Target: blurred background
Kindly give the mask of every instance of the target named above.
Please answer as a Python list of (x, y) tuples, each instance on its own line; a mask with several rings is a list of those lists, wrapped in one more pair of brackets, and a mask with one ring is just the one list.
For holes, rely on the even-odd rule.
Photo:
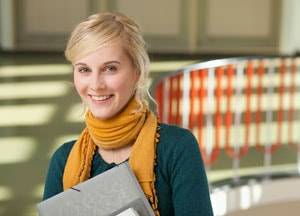
[[(77, 23), (94, 13), (101, 11), (119, 11), (133, 18), (141, 25), (151, 58), (151, 89), (153, 93), (157, 80), (187, 65), (220, 58), (250, 56), (297, 56), (300, 51), (300, 1), (296, 0), (155, 0), (147, 1), (129, 0), (0, 0), (0, 215), (15, 216), (26, 216), (37, 215), (35, 204), (41, 200), (46, 172), (51, 155), (58, 146), (67, 141), (76, 138), (84, 126), (82, 119), (84, 111), (80, 101), (75, 92), (72, 83), (72, 68), (64, 58), (63, 51), (70, 32)], [(274, 169), (292, 171), (297, 170), (297, 151), (292, 151), (284, 145), (273, 157)], [(227, 178), (232, 173), (232, 162), (222, 152), (217, 162), (207, 170), (210, 182), (215, 182)], [(263, 163), (263, 155), (250, 148), (249, 153), (240, 165), (249, 175), (259, 171)]]

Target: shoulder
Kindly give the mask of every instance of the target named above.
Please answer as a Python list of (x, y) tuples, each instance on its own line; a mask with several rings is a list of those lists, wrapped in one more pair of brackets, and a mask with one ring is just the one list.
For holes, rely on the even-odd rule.
[(191, 132), (190, 130), (174, 125), (164, 124), (165, 123), (160, 123), (160, 142), (163, 143), (168, 143), (168, 145), (176, 145), (179, 143), (184, 143), (192, 141), (193, 142), (197, 142), (194, 136)]
[(197, 140), (189, 130), (172, 125), (161, 124), (161, 130), (160, 137), (161, 139), (158, 145), (158, 159), (157, 168), (160, 175), (160, 179), (164, 179), (170, 186), (172, 194), (172, 199), (175, 215), (213, 215), (212, 212), (211, 204), (209, 195), (207, 179), (205, 171), (205, 167), (203, 162), (201, 156)]
[(60, 146), (57, 149), (54, 153), (53, 156), (57, 156), (68, 155), (76, 141), (77, 140), (71, 140), (73, 141), (69, 141), (64, 143)]
[(178, 138), (182, 136), (187, 136), (191, 135), (193, 136), (191, 132), (187, 129), (180, 127), (176, 125), (167, 124), (163, 123), (160, 123), (160, 132), (164, 134), (165, 135), (172, 136), (170, 137)]
[(56, 150), (53, 154), (51, 160), (51, 164), (54, 164), (65, 167), (64, 166), (65, 164), (69, 154), (73, 146), (76, 141), (77, 140), (74, 140), (67, 142), (63, 144), (59, 147)]
[(196, 139), (192, 133), (187, 129), (182, 128), (174, 125), (162, 124), (160, 124), (160, 139), (157, 147), (158, 151), (158, 155), (163, 155), (164, 158), (169, 157), (173, 158), (182, 157), (184, 152), (193, 152), (193, 154), (198, 154), (199, 156), (199, 150), (198, 143)]
[(63, 191), (63, 186), (62, 182), (63, 174), (66, 162), (69, 154), (75, 142), (76, 141), (71, 141), (63, 144), (54, 152), (51, 158), (46, 179), (44, 191), (43, 200), (47, 199)]

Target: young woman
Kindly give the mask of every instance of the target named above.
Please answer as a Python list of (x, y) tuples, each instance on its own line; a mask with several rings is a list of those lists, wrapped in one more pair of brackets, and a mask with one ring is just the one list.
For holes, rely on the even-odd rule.
[(159, 123), (156, 116), (149, 109), (146, 99), (148, 95), (147, 84), (149, 59), (139, 27), (133, 20), (119, 13), (101, 13), (92, 16), (78, 25), (72, 33), (65, 51), (66, 58), (71, 62), (74, 68), (74, 84), (79, 95), (88, 109), (85, 116), (86, 127), (77, 140), (65, 143), (52, 155), (45, 186), (44, 199), (49, 198), (77, 184), (101, 173), (127, 160), (135, 174), (156, 215), (167, 216), (175, 215), (182, 216), (208, 216), (213, 215), (211, 205), (205, 171), (196, 140), (189, 131), (178, 127)]

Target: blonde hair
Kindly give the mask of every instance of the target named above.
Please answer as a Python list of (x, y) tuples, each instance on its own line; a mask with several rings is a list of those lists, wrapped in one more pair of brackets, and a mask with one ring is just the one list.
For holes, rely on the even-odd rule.
[(120, 13), (114, 12), (107, 12), (103, 13), (100, 13), (89, 16), (86, 20), (78, 24), (72, 32), (67, 44), (65, 51), (65, 55), (68, 60), (73, 63), (79, 59), (95, 51), (105, 44), (118, 40), (120, 41), (135, 67), (139, 73), (139, 79), (136, 88), (136, 97), (141, 102), (147, 103), (146, 96), (149, 96), (152, 101), (152, 98), (148, 92), (147, 82), (149, 74), (149, 66), (150, 62), (148, 54), (146, 50), (146, 45), (141, 33), (140, 28), (137, 23), (128, 17)]

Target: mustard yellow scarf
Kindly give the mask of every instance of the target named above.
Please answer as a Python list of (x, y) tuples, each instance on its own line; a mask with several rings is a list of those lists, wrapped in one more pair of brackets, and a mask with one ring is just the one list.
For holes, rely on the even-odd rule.
[(94, 118), (91, 112), (87, 112), (85, 121), (87, 126), (83, 131), (70, 152), (65, 168), (63, 178), (63, 186), (65, 190), (77, 184), (90, 178), (91, 166), (94, 153), (96, 152), (97, 146), (104, 149), (115, 149), (134, 143), (131, 149), (129, 160), (129, 164), (136, 176), (146, 196), (149, 200), (156, 215), (160, 215), (157, 209), (158, 202), (154, 186), (155, 180), (154, 168), (156, 156), (156, 146), (159, 134), (157, 132), (158, 124), (157, 119), (152, 112), (150, 112), (146, 105), (142, 105), (134, 99), (132, 99), (121, 113), (114, 117), (107, 120), (102, 120)]

